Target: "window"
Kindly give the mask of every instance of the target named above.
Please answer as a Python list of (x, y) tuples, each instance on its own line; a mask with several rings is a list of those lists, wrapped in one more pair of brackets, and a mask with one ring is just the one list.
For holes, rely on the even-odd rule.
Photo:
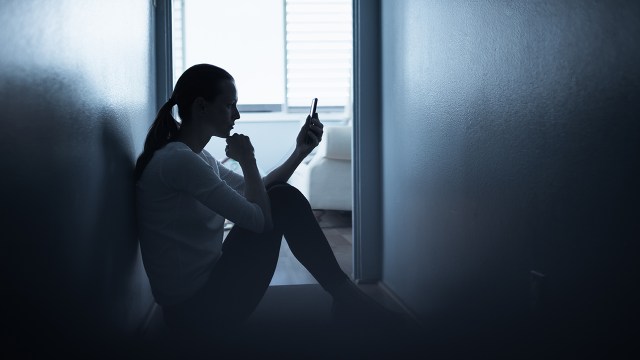
[(352, 29), (351, 0), (173, 0), (173, 60), (174, 84), (180, 74), (189, 66), (199, 63), (210, 63), (225, 68), (235, 77), (239, 92), (239, 109), (243, 112), (292, 112), (307, 111), (310, 98), (319, 97), (319, 108), (324, 112), (349, 112), (351, 100), (352, 58)]

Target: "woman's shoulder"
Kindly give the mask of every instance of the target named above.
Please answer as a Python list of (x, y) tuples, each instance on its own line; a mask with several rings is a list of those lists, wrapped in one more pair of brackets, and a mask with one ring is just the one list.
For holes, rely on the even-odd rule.
[(216, 166), (211, 164), (201, 153), (194, 153), (188, 146), (178, 143), (169, 143), (155, 153), (154, 157), (148, 167), (154, 170), (151, 172), (156, 172), (161, 178), (167, 180), (176, 179), (193, 178), (203, 179), (210, 175), (215, 173), (217, 176)]
[(152, 162), (156, 162), (156, 166), (160, 166), (164, 167), (174, 165), (180, 166), (191, 165), (195, 165), (199, 163), (209, 163), (199, 155), (195, 153), (185, 144), (178, 142), (171, 142), (155, 152)]
[(188, 146), (183, 143), (174, 141), (167, 144), (163, 147), (155, 152), (154, 157), (161, 159), (177, 157), (197, 157), (198, 155), (191, 150)]
[(193, 152), (187, 145), (181, 142), (177, 141), (171, 141), (157, 151), (162, 152), (169, 152), (184, 151), (189, 150), (187, 151)]

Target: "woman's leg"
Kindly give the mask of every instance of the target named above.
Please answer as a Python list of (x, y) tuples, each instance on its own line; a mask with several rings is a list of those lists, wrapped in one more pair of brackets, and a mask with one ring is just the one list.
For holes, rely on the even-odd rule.
[(279, 184), (270, 189), (272, 212), (275, 225), (281, 230), (292, 252), (296, 257), (310, 272), (316, 279), (334, 298), (334, 313), (344, 319), (360, 320), (367, 319), (374, 321), (382, 319), (389, 320), (396, 316), (368, 296), (357, 287), (340, 268), (324, 234), (318, 223), (306, 198), (295, 188), (287, 184)]
[(267, 289), (276, 267), (283, 233), (295, 257), (305, 266), (321, 285), (327, 291), (340, 303), (362, 309), (368, 307), (369, 302), (340, 268), (323, 232), (318, 224), (307, 200), (297, 189), (287, 184), (278, 184), (269, 188), (268, 193), (270, 198), (274, 228), (271, 232), (259, 234), (236, 226), (229, 233), (223, 245), (223, 254), (216, 264), (206, 285), (195, 297), (171, 309), (165, 309), (165, 315), (183, 323), (187, 330), (199, 332), (219, 334), (243, 322), (254, 311)]
[(236, 226), (229, 233), (223, 245), (223, 254), (212, 274), (209, 288), (212, 293), (210, 298), (216, 298), (222, 312), (230, 319), (244, 320), (252, 313), (264, 295), (273, 276), (278, 260), (282, 236), (286, 239), (293, 254), (303, 264), (325, 289), (332, 293), (334, 288), (348, 280), (347, 276), (340, 268), (323, 232), (318, 224), (307, 200), (296, 188), (284, 183), (271, 186), (268, 190), (271, 205), (274, 228), (271, 232), (258, 234)]
[(307, 200), (297, 189), (287, 184), (277, 184), (268, 189), (274, 225), (274, 229), (267, 233), (258, 234), (236, 226), (229, 233), (222, 247), (222, 256), (215, 267), (204, 291), (203, 297), (212, 305), (212, 317), (225, 326), (237, 324), (245, 320), (255, 309), (266, 291), (275, 271), (279, 255), (281, 240), (284, 235), (293, 253), (327, 291), (334, 294), (334, 289), (349, 281), (348, 277), (340, 268), (323, 232), (318, 224)]
[(258, 234), (235, 225), (227, 236), (223, 244), (221, 257), (215, 265), (205, 286), (192, 298), (176, 306), (164, 309), (165, 317), (168, 324), (191, 336), (201, 336), (205, 339), (227, 333), (248, 318), (263, 297), (274, 273), (278, 258), (282, 236), (277, 230), (268, 233)]
[(272, 186), (269, 191), (271, 201), (272, 215), (275, 228), (282, 232), (293, 254), (325, 289), (331, 293), (338, 284), (348, 280), (347, 275), (342, 271), (328, 242), (314, 215), (312, 210), (306, 198), (296, 188), (285, 183)]
[(282, 237), (282, 233), (275, 229), (271, 232), (259, 234), (240, 227), (234, 226), (227, 236), (222, 248), (223, 254), (212, 274), (212, 283), (210, 288), (219, 302), (220, 310), (230, 321), (239, 323), (245, 321), (257, 306), (264, 295), (272, 279), (278, 260)]

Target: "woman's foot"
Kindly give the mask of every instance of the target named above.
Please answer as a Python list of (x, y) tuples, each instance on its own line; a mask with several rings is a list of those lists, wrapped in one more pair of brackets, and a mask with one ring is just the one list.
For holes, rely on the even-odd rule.
[(355, 284), (347, 279), (335, 288), (332, 294), (334, 298), (331, 311), (335, 319), (341, 322), (351, 323), (355, 325), (359, 324), (364, 325), (397, 326), (403, 324), (405, 321), (402, 314), (391, 311), (366, 294)]

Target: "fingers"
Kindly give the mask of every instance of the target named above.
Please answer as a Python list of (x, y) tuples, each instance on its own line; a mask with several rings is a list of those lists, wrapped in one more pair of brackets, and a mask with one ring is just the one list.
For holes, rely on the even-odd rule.
[(323, 127), (321, 123), (320, 126), (319, 126), (315, 124), (311, 124), (308, 129), (308, 133), (312, 133), (320, 140), (323, 134)]
[(325, 126), (320, 122), (320, 121), (317, 113), (314, 113), (313, 117), (307, 115), (306, 120), (306, 124), (309, 125), (315, 125), (321, 128)]
[(314, 147), (318, 145), (321, 139), (321, 136), (316, 135), (314, 132), (308, 130), (307, 135), (310, 140), (310, 145), (313, 145)]
[(310, 119), (308, 115), (307, 118), (308, 120), (311, 125), (315, 125), (321, 128), (325, 127), (324, 126), (320, 121), (316, 112), (312, 118), (311, 117)]
[(248, 151), (253, 152), (253, 147), (249, 137), (245, 135), (239, 134), (236, 133), (226, 138), (227, 145), (225, 148), (225, 153), (232, 152), (230, 153), (235, 153), (239, 152)]
[(239, 144), (246, 141), (249, 141), (249, 137), (245, 135), (236, 133), (226, 138), (226, 141), (228, 145), (231, 144)]
[(317, 124), (313, 123), (309, 125), (309, 129), (317, 133), (318, 132), (322, 132), (324, 126), (321, 124)]

